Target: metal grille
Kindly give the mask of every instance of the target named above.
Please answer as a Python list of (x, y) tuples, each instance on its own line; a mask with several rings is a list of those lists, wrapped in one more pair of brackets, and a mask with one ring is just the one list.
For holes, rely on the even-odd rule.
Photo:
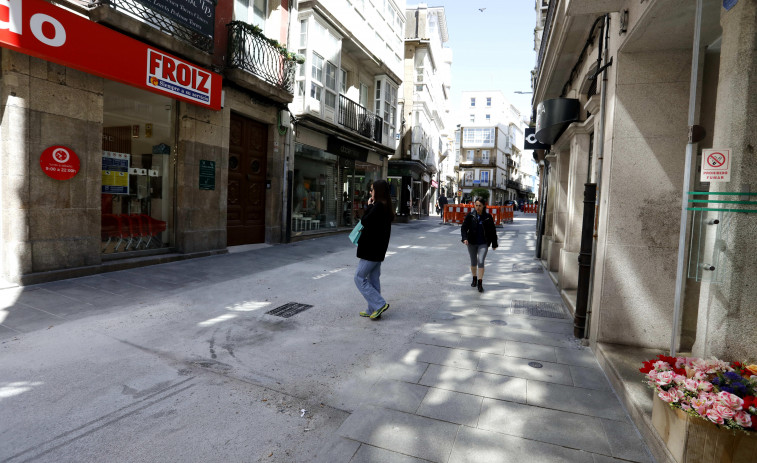
[(313, 307), (312, 305), (290, 302), (271, 310), (265, 313), (267, 314), (284, 318), (289, 318), (295, 315), (308, 309)]
[(512, 300), (510, 307), (506, 309), (506, 313), (514, 315), (524, 315), (540, 317), (567, 319), (568, 316), (561, 303), (542, 302), (534, 301), (526, 301)]
[(381, 143), (382, 139), (382, 135), (383, 119), (368, 110), (364, 107), (344, 96), (339, 94), (339, 116), (338, 123), (366, 137)]
[(539, 263), (517, 263), (513, 265), (512, 272), (531, 273), (543, 273), (543, 266)]
[(294, 59), (283, 55), (281, 51), (255, 27), (243, 22), (233, 21), (227, 25), (229, 33), (228, 58), (227, 67), (238, 68), (249, 72), (264, 81), (272, 85), (285, 90), (289, 93), (293, 94), (296, 63)]
[(204, 35), (160, 14), (153, 10), (139, 3), (132, 0), (99, 0), (92, 3), (95, 5), (107, 5), (130, 16), (142, 21), (154, 27), (167, 34), (182, 40), (207, 53), (211, 53), (213, 48), (213, 37)]

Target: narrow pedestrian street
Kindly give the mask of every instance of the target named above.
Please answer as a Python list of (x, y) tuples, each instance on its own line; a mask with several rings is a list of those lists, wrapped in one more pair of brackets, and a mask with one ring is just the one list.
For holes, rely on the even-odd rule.
[[(497, 229), (501, 246), (488, 254), (483, 294), (470, 287), (467, 252), (460, 242), (459, 226), (441, 224), (438, 216), (393, 226), (389, 252), (382, 268), (381, 289), (391, 307), (377, 322), (358, 316), (365, 304), (352, 281), (358, 259), (346, 233), (283, 245), (231, 248), (229, 254), (3, 290), (0, 332), (0, 462), (74, 462), (106, 461), (343, 462), (651, 462), (649, 453), (590, 350), (572, 336), (572, 322), (551, 279), (534, 255), (536, 215), (516, 213), (515, 221)], [(291, 309), (306, 308), (286, 319), (265, 313), (288, 304)]]

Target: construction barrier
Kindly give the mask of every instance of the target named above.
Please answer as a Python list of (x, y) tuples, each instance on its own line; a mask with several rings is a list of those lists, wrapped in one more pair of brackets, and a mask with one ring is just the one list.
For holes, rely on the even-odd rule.
[(536, 204), (525, 204), (523, 207), (523, 212), (526, 213), (537, 213), (538, 205)]
[[(446, 204), (444, 210), (444, 223), (449, 223), (462, 224), (465, 218), (475, 207), (471, 204)], [(509, 223), (513, 222), (513, 206), (487, 206), (486, 211), (493, 216), (494, 220), (495, 226), (504, 223)]]

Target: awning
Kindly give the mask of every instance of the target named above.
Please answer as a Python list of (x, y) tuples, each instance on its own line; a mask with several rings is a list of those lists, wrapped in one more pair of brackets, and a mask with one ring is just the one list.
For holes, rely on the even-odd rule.
[(553, 145), (564, 131), (571, 123), (579, 120), (580, 114), (580, 104), (578, 99), (559, 98), (542, 101), (537, 107), (536, 130), (536, 140), (541, 143), (549, 145)]

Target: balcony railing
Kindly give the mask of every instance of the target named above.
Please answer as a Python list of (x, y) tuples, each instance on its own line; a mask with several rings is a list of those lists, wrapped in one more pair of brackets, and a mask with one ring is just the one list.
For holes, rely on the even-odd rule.
[(344, 96), (339, 94), (339, 113), (338, 122), (339, 124), (379, 143), (382, 143), (383, 123), (382, 118), (369, 111), (364, 107)]
[(243, 69), (264, 81), (289, 93), (293, 93), (296, 63), (294, 54), (288, 52), (274, 41), (265, 37), (259, 28), (240, 21), (233, 21), (227, 25), (229, 33), (227, 67)]
[(211, 53), (213, 48), (213, 37), (201, 34), (145, 6), (139, 2), (132, 0), (98, 0), (92, 3), (95, 5), (106, 5), (127, 15), (142, 21), (169, 35), (173, 36), (183, 41), (188, 43), (204, 52)]

